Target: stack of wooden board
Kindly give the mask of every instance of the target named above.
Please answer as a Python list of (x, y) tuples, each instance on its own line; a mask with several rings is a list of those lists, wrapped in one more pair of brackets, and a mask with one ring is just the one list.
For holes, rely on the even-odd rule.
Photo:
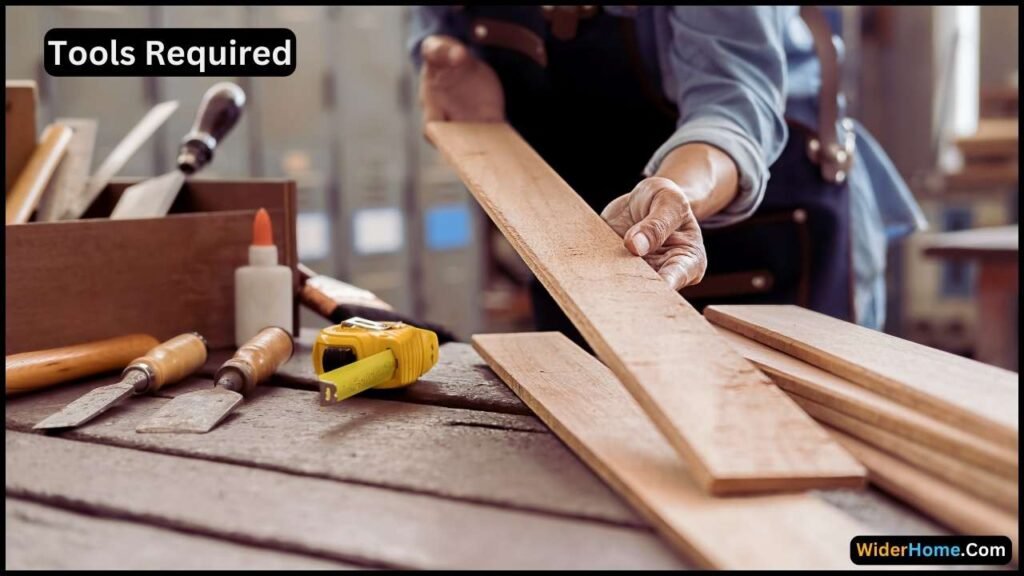
[(886, 335), (795, 306), (711, 306), (704, 313), (736, 350), (766, 373), (813, 417), (828, 425), (836, 436), (869, 470), (869, 480), (962, 533), (1006, 534), (1017, 543), (1018, 475), (1018, 374)]

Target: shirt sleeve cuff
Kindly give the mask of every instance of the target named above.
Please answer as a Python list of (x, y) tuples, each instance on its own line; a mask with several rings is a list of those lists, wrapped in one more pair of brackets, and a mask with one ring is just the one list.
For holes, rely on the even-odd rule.
[(768, 168), (757, 146), (732, 123), (727, 120), (716, 118), (697, 118), (679, 127), (668, 140), (659, 147), (645, 168), (645, 175), (650, 176), (656, 173), (666, 156), (676, 148), (688, 143), (699, 142), (708, 144), (720, 149), (731, 157), (737, 167), (739, 179), (739, 192), (730, 204), (718, 213), (709, 217), (701, 222), (702, 226), (708, 228), (721, 227), (736, 223), (750, 217), (757, 209), (763, 198), (768, 178)]

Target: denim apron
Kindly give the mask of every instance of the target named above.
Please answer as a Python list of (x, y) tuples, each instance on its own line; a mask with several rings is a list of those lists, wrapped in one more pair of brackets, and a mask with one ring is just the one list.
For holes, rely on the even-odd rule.
[[(504, 87), (507, 120), (597, 213), (619, 196), (628, 192), (644, 177), (642, 170), (652, 154), (676, 130), (676, 108), (663, 97), (640, 60), (633, 18), (615, 16), (600, 10), (591, 17), (578, 19), (574, 37), (566, 39), (556, 36), (538, 7), (494, 7), (465, 7), (469, 23), (502, 21), (527, 28), (544, 42), (546, 66), (520, 51), (470, 40), (478, 55), (493, 67)], [(717, 286), (716, 290), (689, 289), (682, 292), (696, 308), (723, 303), (798, 304), (839, 318), (853, 320), (848, 185), (828, 183), (807, 154), (807, 140), (814, 134), (793, 124), (788, 142), (780, 158), (772, 165), (764, 201), (752, 218), (725, 228), (703, 230), (708, 263), (704, 284)], [(541, 284), (535, 278), (530, 286), (537, 330), (560, 330), (582, 344), (582, 339)]]

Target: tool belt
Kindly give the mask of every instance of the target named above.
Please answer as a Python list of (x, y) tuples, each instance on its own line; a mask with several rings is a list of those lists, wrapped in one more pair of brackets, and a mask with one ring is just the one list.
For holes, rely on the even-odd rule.
[[(821, 71), (821, 84), (818, 96), (818, 129), (816, 130), (788, 119), (789, 123), (809, 134), (806, 151), (810, 160), (819, 167), (823, 180), (835, 184), (845, 183), (855, 155), (855, 136), (852, 121), (847, 118), (839, 119), (839, 56), (832, 38), (832, 31), (820, 6), (802, 6), (799, 13), (811, 32)], [(511, 50), (522, 54), (543, 68), (548, 62), (544, 38), (525, 26), (494, 18), (474, 17), (470, 21), (470, 41), (476, 44)], [(552, 36), (561, 41), (567, 41), (574, 38), (581, 23), (599, 13), (599, 6), (549, 6), (541, 6), (541, 14), (550, 27)]]

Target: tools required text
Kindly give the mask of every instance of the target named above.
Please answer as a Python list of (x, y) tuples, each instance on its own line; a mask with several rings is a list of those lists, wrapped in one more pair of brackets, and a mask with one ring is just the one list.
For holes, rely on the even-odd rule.
[(47, 73), (56, 76), (288, 76), (296, 69), (296, 41), (294, 33), (287, 29), (85, 29), (61, 28), (48, 30), (44, 39), (44, 63)]

